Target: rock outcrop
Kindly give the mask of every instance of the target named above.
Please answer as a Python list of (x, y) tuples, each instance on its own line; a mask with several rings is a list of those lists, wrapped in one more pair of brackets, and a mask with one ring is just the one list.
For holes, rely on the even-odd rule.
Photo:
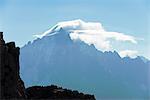
[(80, 93), (78, 91), (74, 91), (67, 89), (63, 89), (62, 87), (58, 87), (54, 85), (50, 85), (52, 86), (44, 86), (46, 87), (40, 86), (35, 86), (27, 88), (26, 91), (27, 99), (52, 99), (50, 100), (57, 99), (57, 100), (60, 99), (58, 100), (63, 99), (68, 100), (72, 99), (77, 100), (81, 99), (86, 100), (95, 100), (95, 99), (94, 95), (92, 95)]
[(0, 100), (6, 99), (10, 100), (11, 99), (33, 99), (42, 99), (40, 100), (47, 99), (74, 99), (95, 100), (95, 99), (94, 95), (92, 95), (80, 93), (77, 91), (73, 91), (66, 89), (61, 88), (54, 85), (44, 87), (42, 86), (35, 86), (25, 89), (24, 83), (21, 79), (19, 73), (19, 68), (20, 70), (19, 63), (19, 53), (20, 55), (19, 49), (20, 51), (19, 47), (16, 47), (14, 42), (5, 43), (4, 39), (3, 41), (3, 32), (0, 32)]
[(1, 99), (8, 99), (12, 98), (10, 99), (21, 98), (25, 98), (25, 89), (24, 84), (19, 75), (19, 47), (16, 47), (14, 42), (6, 43), (5, 42), (3, 39), (3, 34), (4, 33), (0, 32), (0, 81)]

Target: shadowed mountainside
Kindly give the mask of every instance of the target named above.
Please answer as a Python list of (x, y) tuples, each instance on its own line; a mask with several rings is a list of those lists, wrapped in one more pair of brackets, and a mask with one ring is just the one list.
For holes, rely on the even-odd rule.
[[(89, 45), (85, 43), (80, 40), (73, 40), (71, 39), (68, 31), (62, 28), (56, 32), (55, 31), (44, 37), (35, 39), (34, 41), (30, 42), (24, 46), (20, 50), (20, 63), (21, 67), (20, 71), (21, 73), (21, 77), (25, 82), (27, 86), (32, 86), (37, 84), (40, 85), (49, 85), (49, 83), (55, 84), (59, 84), (61, 86), (71, 88), (85, 92), (94, 94), (98, 98), (102, 98), (107, 99), (111, 98), (116, 99), (128, 98), (141, 99), (150, 97), (148, 93), (149, 93), (149, 68), (150, 60), (144, 60), (139, 56), (135, 58), (126, 57), (122, 58), (116, 51), (107, 51), (103, 52), (96, 49), (94, 45)], [(29, 77), (28, 72), (32, 73), (32, 76)]]

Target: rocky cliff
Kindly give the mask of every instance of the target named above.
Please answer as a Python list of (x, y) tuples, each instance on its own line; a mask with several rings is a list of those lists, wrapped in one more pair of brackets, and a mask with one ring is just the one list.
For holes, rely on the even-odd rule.
[(6, 43), (5, 42), (3, 39), (3, 34), (4, 33), (0, 32), (0, 75), (1, 77), (0, 81), (1, 99), (19, 98), (25, 98), (25, 89), (24, 84), (19, 75), (19, 47), (16, 47), (14, 42)]
[(0, 32), (0, 100), (3, 99), (33, 99), (31, 100), (36, 99), (60, 99), (80, 99), (95, 100), (95, 99), (94, 95), (92, 95), (80, 93), (78, 91), (74, 91), (66, 89), (61, 88), (63, 87), (58, 87), (54, 85), (44, 87), (42, 86), (35, 86), (25, 89), (24, 83), (21, 79), (19, 73), (20, 66), (19, 65), (19, 56), (20, 52), (19, 51), (19, 47), (16, 47), (14, 42), (5, 43), (4, 39), (3, 41), (3, 32)]

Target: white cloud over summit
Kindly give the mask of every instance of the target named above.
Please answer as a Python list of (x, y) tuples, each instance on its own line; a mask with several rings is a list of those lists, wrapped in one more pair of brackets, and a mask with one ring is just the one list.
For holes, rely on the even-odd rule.
[[(111, 32), (104, 29), (101, 23), (93, 22), (85, 22), (79, 19), (79, 20), (68, 21), (64, 22), (60, 22), (53, 27), (49, 30), (42, 34), (40, 37), (47, 36), (55, 32), (59, 31), (60, 27), (61, 28), (70, 33), (70, 38), (73, 40), (80, 40), (88, 44), (89, 45), (93, 44), (98, 50), (105, 51), (109, 51), (114, 50), (112, 43), (111, 45), (111, 40), (115, 41), (116, 42), (126, 42), (134, 44), (137, 44), (137, 38), (134, 37), (134, 36), (123, 34), (125, 33), (115, 32)], [(124, 53), (125, 52), (120, 53), (123, 55)], [(130, 53), (132, 52), (127, 52)]]
[(124, 51), (120, 51), (119, 54), (121, 57), (125, 57), (128, 56), (132, 58), (133, 58), (137, 57), (138, 53), (138, 51), (132, 50), (122, 50)]
[(78, 39), (90, 45), (90, 44), (94, 44), (97, 49), (104, 51), (108, 51), (112, 49), (112, 45), (110, 43), (110, 39), (112, 39), (116, 41), (128, 42), (136, 44), (137, 42), (135, 37), (129, 35), (125, 35), (124, 33), (115, 32), (111, 32), (107, 31), (103, 28), (101, 23), (91, 22), (85, 22), (81, 20), (73, 20), (75, 21), (71, 21), (61, 22), (57, 24), (58, 27), (62, 27), (63, 29), (68, 31), (70, 32), (70, 36), (72, 40), (74, 40)]

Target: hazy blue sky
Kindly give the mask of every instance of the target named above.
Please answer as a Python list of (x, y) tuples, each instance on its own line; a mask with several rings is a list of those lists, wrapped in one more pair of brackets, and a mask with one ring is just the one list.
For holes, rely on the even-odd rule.
[(149, 8), (148, 2), (150, 0), (0, 0), (0, 31), (4, 31), (6, 41), (10, 41), (14, 40), (18, 46), (22, 46), (30, 40), (34, 40), (33, 35), (35, 34), (39, 34), (50, 28), (60, 21), (72, 20), (77, 19), (81, 19), (85, 21), (90, 21), (101, 22), (106, 30), (114, 31), (119, 32), (126, 33), (126, 34), (142, 38), (145, 40), (140, 41), (134, 46), (130, 45), (126, 45), (126, 49), (127, 48), (138, 50), (140, 55), (143, 55), (150, 58), (150, 54), (148, 52), (150, 49), (149, 44), (148, 46), (150, 35), (149, 18), (150, 14), (148, 12)]

